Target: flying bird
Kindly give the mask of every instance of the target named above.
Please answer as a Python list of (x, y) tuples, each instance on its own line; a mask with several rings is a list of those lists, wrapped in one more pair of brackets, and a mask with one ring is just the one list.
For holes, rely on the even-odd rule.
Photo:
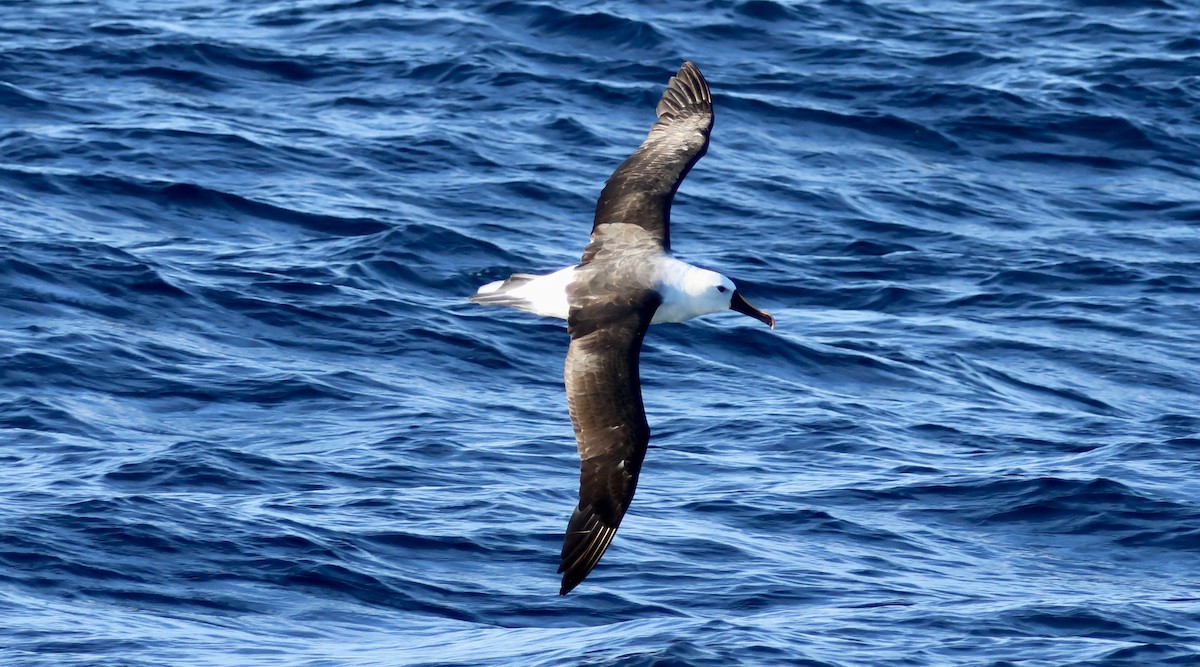
[(558, 572), (562, 574), (560, 595), (566, 595), (591, 572), (609, 546), (633, 498), (650, 436), (640, 388), (639, 355), (646, 332), (650, 324), (681, 322), (702, 315), (733, 309), (775, 328), (774, 317), (748, 303), (728, 277), (676, 260), (669, 251), (670, 205), (681, 182), (707, 150), (714, 117), (710, 89), (698, 68), (689, 60), (670, 79), (656, 109), (657, 117), (642, 145), (612, 173), (598, 199), (592, 232), (579, 264), (546, 275), (517, 274), (483, 286), (469, 300), (482, 305), (500, 305), (567, 320), (570, 343), (563, 372), (568, 404), (581, 462), (579, 501), (568, 523)]

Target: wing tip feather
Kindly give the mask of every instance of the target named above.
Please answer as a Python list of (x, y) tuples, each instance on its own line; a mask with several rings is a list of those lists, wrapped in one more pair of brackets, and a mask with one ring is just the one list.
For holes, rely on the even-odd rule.
[(656, 113), (661, 117), (665, 114), (678, 114), (692, 108), (711, 110), (712, 104), (711, 92), (704, 77), (698, 68), (691, 60), (684, 61), (677, 73), (670, 78), (666, 89), (656, 109)]
[(563, 574), (559, 595), (564, 596), (579, 585), (592, 571), (606, 552), (617, 532), (617, 526), (610, 526), (601, 521), (597, 515), (578, 507), (571, 518), (565, 538), (558, 573)]

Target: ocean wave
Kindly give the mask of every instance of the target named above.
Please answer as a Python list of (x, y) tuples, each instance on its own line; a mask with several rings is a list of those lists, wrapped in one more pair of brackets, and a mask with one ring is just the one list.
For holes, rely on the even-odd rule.
[[(101, 17), (80, 3), (42, 3), (6, 15), (0, 34), (0, 433), (0, 589), (2, 665), (571, 665), (1188, 664), (1196, 658), (1197, 445), (1196, 158), (1193, 11), (1172, 0), (904, 6), (846, 0), (804, 5), (766, 0), (647, 7), (499, 0), (481, 5), (332, 0), (315, 3), (110, 5)], [(675, 197), (672, 246), (680, 258), (729, 274), (749, 300), (776, 315), (775, 331), (731, 313), (649, 330), (640, 369), (652, 438), (637, 496), (611, 550), (582, 588), (558, 598), (557, 556), (578, 488), (578, 458), (561, 377), (569, 337), (563, 322), (467, 302), (478, 286), (517, 272), (548, 272), (579, 260), (603, 183), (650, 129), (663, 83), (688, 58), (709, 77), (717, 110), (711, 146)]]

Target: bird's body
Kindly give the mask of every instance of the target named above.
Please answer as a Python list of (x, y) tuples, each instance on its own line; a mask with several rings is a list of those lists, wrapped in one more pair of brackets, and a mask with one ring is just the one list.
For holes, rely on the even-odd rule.
[(774, 326), (774, 318), (746, 303), (728, 277), (675, 259), (669, 252), (670, 205), (679, 184), (707, 149), (713, 121), (712, 100), (707, 84), (694, 64), (687, 61), (671, 79), (657, 108), (658, 117), (644, 142), (610, 177), (598, 200), (591, 240), (578, 264), (546, 275), (519, 274), (481, 287), (471, 300), (482, 305), (502, 305), (567, 320), (571, 340), (563, 373), (569, 409), (581, 460), (579, 502), (568, 524), (559, 569), (563, 576), (560, 594), (565, 595), (587, 576), (607, 549), (633, 497), (650, 435), (642, 400), (639, 375), (639, 353), (647, 328), (652, 324), (680, 322), (706, 314), (732, 309)]
[(691, 265), (660, 252), (626, 255), (604, 262), (571, 266), (549, 274), (534, 276), (520, 274), (506, 281), (497, 281), (481, 287), (474, 298), (475, 302), (486, 305), (504, 305), (548, 317), (567, 320), (570, 310), (567, 288), (575, 279), (596, 280), (595, 274), (611, 273), (621, 275), (628, 284), (655, 291), (663, 298), (649, 324), (678, 323), (706, 314), (727, 310), (730, 306), (710, 290), (716, 284), (722, 284), (731, 293), (734, 288), (732, 283), (715, 272)]

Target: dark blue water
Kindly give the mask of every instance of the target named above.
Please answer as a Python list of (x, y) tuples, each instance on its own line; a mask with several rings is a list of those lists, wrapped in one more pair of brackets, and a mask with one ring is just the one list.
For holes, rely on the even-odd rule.
[[(145, 2), (0, 2), (0, 665), (17, 666), (307, 665), (823, 665), (1200, 665), (1200, 6), (1183, 0), (889, 2), (860, 0), (624, 3), (296, 1)], [(661, 87), (684, 58), (698, 62), (716, 94), (713, 144), (676, 199), (673, 244), (678, 257), (731, 275), (751, 300), (778, 317), (776, 332), (732, 313), (651, 330), (642, 362), (653, 440), (636, 501), (608, 555), (575, 594), (558, 597), (557, 550), (577, 492), (577, 462), (560, 376), (567, 340), (561, 323), (466, 303), (477, 286), (516, 271), (552, 271), (579, 257), (602, 182), (646, 134)]]

